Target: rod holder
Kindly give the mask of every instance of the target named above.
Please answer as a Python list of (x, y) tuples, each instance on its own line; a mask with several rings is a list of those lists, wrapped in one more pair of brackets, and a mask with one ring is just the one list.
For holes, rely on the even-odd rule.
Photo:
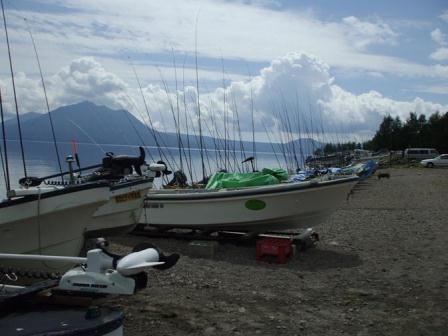
[(74, 184), (75, 179), (74, 176), (73, 168), (73, 164), (75, 160), (72, 155), (68, 155), (66, 158), (66, 162), (68, 163), (69, 170), (69, 174), (70, 184)]

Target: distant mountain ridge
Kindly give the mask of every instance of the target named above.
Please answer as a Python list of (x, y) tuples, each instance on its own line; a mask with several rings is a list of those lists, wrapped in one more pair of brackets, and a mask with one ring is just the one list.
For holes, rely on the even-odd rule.
[[(3, 111), (4, 120), (6, 121), (11, 119), (15, 117), (15, 114), (11, 112), (9, 112)], [(1, 123), (1, 118), (0, 121)]]
[[(121, 145), (141, 145), (143, 140), (145, 146), (157, 146), (152, 133), (154, 132), (161, 147), (178, 147), (178, 138), (176, 133), (164, 133), (152, 130), (126, 110), (114, 110), (104, 106), (100, 106), (87, 101), (57, 108), (51, 112), (57, 140), (61, 142), (69, 142), (74, 140), (78, 142)], [(42, 141), (53, 141), (50, 124), (47, 114), (30, 112), (20, 116), (23, 140)], [(15, 117), (5, 121), (7, 140), (19, 140), (17, 124)], [(295, 141), (298, 151), (299, 145), (303, 148), (316, 148), (322, 145), (311, 139), (301, 139)], [(181, 138), (184, 146), (190, 141), (191, 148), (199, 148), (196, 136), (182, 134)], [(215, 144), (218, 140), (222, 144), (223, 140), (205, 136), (203, 139), (205, 148), (212, 149), (216, 148)], [(263, 142), (257, 142), (257, 151), (272, 152), (272, 144)], [(243, 144), (249, 153), (253, 143), (244, 140)], [(236, 148), (241, 148), (238, 141)], [(276, 150), (280, 147), (275, 144)], [(234, 142), (229, 141), (229, 146)]]

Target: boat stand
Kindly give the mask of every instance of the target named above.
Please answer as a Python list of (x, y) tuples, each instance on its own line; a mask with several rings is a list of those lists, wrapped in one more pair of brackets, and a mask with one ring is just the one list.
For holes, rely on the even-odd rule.
[(139, 224), (131, 234), (153, 238), (162, 238), (182, 240), (189, 240), (193, 241), (198, 240), (216, 241), (226, 243), (231, 243), (237, 245), (255, 245), (258, 240), (264, 238), (288, 238), (292, 240), (292, 244), (296, 245), (296, 249), (302, 251), (315, 246), (319, 240), (319, 234), (312, 228), (308, 228), (303, 231), (280, 231), (260, 232), (238, 231), (215, 230), (184, 229), (164, 227), (163, 228), (145, 224)]

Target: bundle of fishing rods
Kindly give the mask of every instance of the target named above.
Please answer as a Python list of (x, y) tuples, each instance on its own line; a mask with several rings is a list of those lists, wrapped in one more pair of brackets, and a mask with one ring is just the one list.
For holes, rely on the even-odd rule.
[[(343, 143), (339, 137), (343, 129), (335, 127), (331, 137), (329, 132), (325, 129), (324, 114), (318, 103), (313, 107), (310, 102), (300, 98), (297, 90), (292, 104), (291, 97), (285, 98), (284, 93), (280, 91), (270, 97), (271, 105), (271, 116), (267, 117), (261, 113), (256, 113), (252, 87), (250, 85), (250, 112), (252, 137), (251, 142), (243, 140), (239, 106), (233, 91), (226, 87), (226, 73), (222, 57), (222, 119), (220, 123), (210, 101), (208, 109), (200, 96), (197, 39), (197, 19), (196, 17), (195, 40), (195, 91), (187, 97), (185, 78), (186, 55), (182, 67), (182, 89), (180, 93), (175, 52), (172, 48), (172, 61), (174, 72), (174, 94), (171, 90), (160, 69), (158, 69), (165, 93), (177, 140), (177, 158), (169, 147), (162, 133), (157, 130), (135, 66), (130, 62), (139, 90), (143, 104), (145, 115), (131, 97), (124, 91), (125, 96), (149, 134), (149, 140), (146, 134), (140, 134), (127, 112), (123, 111), (132, 128), (151, 160), (165, 163), (170, 169), (179, 170), (188, 175), (190, 181), (206, 181), (208, 176), (217, 171), (236, 172), (257, 171), (257, 159), (256, 124), (261, 126), (278, 166), (286, 168), (290, 171), (297, 171), (306, 166), (306, 157), (319, 149), (322, 143)], [(39, 71), (47, 113), (50, 124), (55, 153), (62, 181), (64, 180), (56, 133), (52, 118), (43, 74), (35, 40), (26, 18), (21, 17), (25, 22), (32, 44)], [(27, 177), (26, 164), (20, 117), (17, 101), (15, 82), (3, 0), (1, 4), (7, 43), (15, 109), (18, 128), (24, 176)], [(11, 188), (8, 166), (8, 155), (1, 92), (0, 98), (3, 146), (0, 150), (2, 164), (7, 190)], [(192, 156), (193, 150), (200, 150), (201, 172), (196, 171)], [(68, 120), (105, 153), (103, 147), (90, 135), (73, 121)], [(165, 133), (169, 129), (161, 115), (160, 122)], [(203, 117), (206, 108), (208, 118)], [(150, 141), (155, 146), (147, 146)], [(249, 74), (249, 83), (253, 81)], [(272, 127), (274, 119), (277, 125)]]

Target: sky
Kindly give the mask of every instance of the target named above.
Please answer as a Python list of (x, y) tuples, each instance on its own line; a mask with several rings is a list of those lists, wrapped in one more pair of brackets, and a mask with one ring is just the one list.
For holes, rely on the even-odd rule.
[[(385, 115), (400, 116), (404, 121), (411, 111), (428, 116), (437, 111), (448, 112), (448, 3), (442, 0), (414, 1), (394, 1), (316, 0), (312, 1), (242, 0), (163, 1), (65, 0), (4, 0), (20, 112), (44, 112), (46, 108), (40, 77), (30, 33), (35, 41), (51, 108), (87, 100), (114, 108), (124, 108), (160, 130), (173, 131), (176, 127), (172, 115), (178, 111), (190, 125), (190, 131), (197, 129), (198, 110), (211, 135), (223, 136), (225, 119), (233, 129), (239, 123), (244, 137), (250, 137), (253, 117), (257, 138), (266, 139), (265, 127), (274, 134), (289, 132), (295, 137), (323, 134), (342, 134), (348, 138), (365, 140), (372, 136)], [(14, 110), (4, 27), (0, 36), (0, 84), (6, 111)], [(186, 125), (179, 123), (181, 131), (186, 132)], [(149, 112), (150, 121), (146, 113), (145, 102)]]

